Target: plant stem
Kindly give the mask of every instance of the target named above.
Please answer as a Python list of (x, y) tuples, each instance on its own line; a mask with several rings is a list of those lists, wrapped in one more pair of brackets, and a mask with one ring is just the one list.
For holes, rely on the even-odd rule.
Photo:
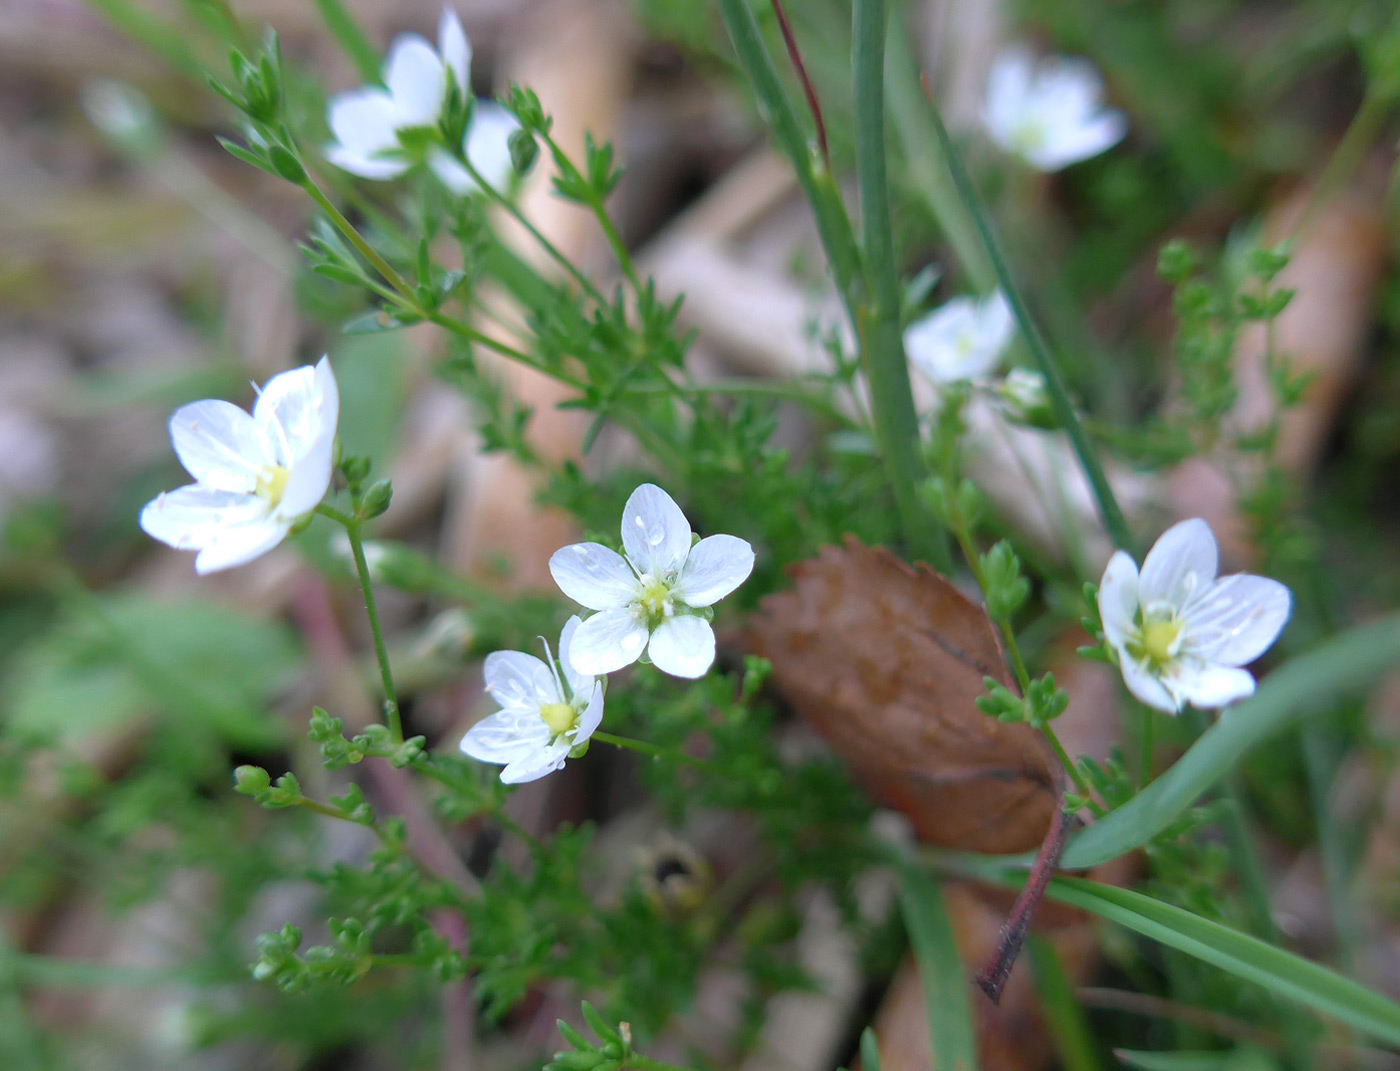
[(313, 0), (325, 25), (355, 66), (359, 76), (369, 82), (378, 82), (381, 59), (378, 49), (372, 44), (352, 15), (339, 0)]
[(366, 611), (380, 673), (383, 696), (383, 715), (393, 743), (400, 746), (403, 742), (401, 720), (393, 678), (361, 535), (363, 522), (360, 518), (347, 515), (331, 507), (320, 505), (316, 511), (342, 525), (346, 531), (364, 598)]
[(867, 280), (866, 299), (860, 306), (858, 328), (862, 361), (870, 386), (875, 429), (908, 547), (926, 552), (935, 568), (946, 574), (953, 565), (947, 541), (919, 499), (918, 486), (925, 475), (919, 447), (919, 431), (899, 319), (901, 298), (895, 263), (888, 182), (883, 83), (886, 16), (885, 0), (856, 0), (853, 9), (854, 94), (856, 113), (856, 151)]
[(352, 244), (356, 249), (394, 289), (414, 311), (422, 311), (416, 294), (395, 270), (359, 233), (314, 181), (308, 177), (302, 182), (302, 187), (321, 209), (332, 223)]
[(1031, 355), (1044, 378), (1057, 420), (1070, 439), (1085, 475), (1091, 485), (1105, 529), (1119, 548), (1132, 549), (1131, 533), (1097, 455), (1095, 448), (1077, 414), (1055, 360), (1033, 319), (1023, 297), (1008, 268), (989, 220), (979, 201), (976, 191), (936, 107), (929, 103), (929, 114), (938, 142), (956, 188), (966, 208), (993, 268), (999, 285), (1006, 296)]
[(1150, 782), (1152, 774), (1152, 763), (1154, 747), (1154, 735), (1155, 721), (1154, 710), (1141, 703), (1143, 714), (1141, 729), (1141, 740), (1139, 781), (1140, 787), (1144, 787)]
[(358, 822), (351, 818), (341, 811), (327, 805), (308, 798), (303, 797), (297, 801), (296, 805), (308, 811), (355, 825), (370, 830), (382, 842), (386, 844), (390, 843), (384, 830), (375, 823), (366, 823)]
[(696, 767), (705, 767), (709, 765), (705, 760), (647, 742), (596, 730), (592, 735), (591, 739), (620, 748), (634, 751), (652, 758), (683, 762)]

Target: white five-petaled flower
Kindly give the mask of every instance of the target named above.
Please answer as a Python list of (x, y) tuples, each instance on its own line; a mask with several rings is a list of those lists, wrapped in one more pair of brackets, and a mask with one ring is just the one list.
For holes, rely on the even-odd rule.
[(268, 551), (320, 503), (330, 483), (339, 405), (338, 388), (327, 357), (314, 367), (306, 366), (281, 373), (269, 380), (260, 393), (251, 414), (224, 400), (204, 400), (181, 407), (170, 419), (170, 433), (177, 456), (196, 483), (160, 495), (143, 508), (139, 523), (149, 535), (177, 549), (197, 550), (196, 571), (203, 574), (244, 563)]
[(995, 369), (1014, 334), (1014, 323), (1011, 308), (1004, 294), (999, 289), (983, 299), (959, 295), (908, 326), (904, 334), (905, 353), (915, 366), (936, 385), (985, 376)]
[(326, 148), (326, 159), (347, 171), (371, 179), (391, 179), (405, 172), (415, 161), (414, 153), (400, 142), (403, 131), (436, 127), (446, 105), (455, 97), (465, 103), (469, 87), (471, 49), (456, 13), (444, 8), (439, 24), (439, 44), (436, 50), (419, 34), (402, 34), (392, 44), (383, 69), (383, 86), (365, 86), (333, 96), (328, 103), (327, 120), (337, 140)]
[(690, 525), (673, 499), (657, 486), (644, 483), (631, 494), (624, 508), (621, 536), (626, 557), (598, 543), (578, 543), (560, 549), (550, 558), (550, 572), (566, 596), (597, 612), (582, 623), (569, 654), (576, 671), (603, 675), (633, 663), (646, 651), (658, 669), (679, 677), (698, 678), (708, 670), (715, 658), (715, 638), (704, 610), (734, 590), (750, 575), (755, 558), (749, 543), (732, 535), (712, 535), (693, 545)]
[(1218, 708), (1254, 693), (1255, 681), (1245, 667), (1273, 644), (1290, 616), (1291, 594), (1286, 586), (1274, 580), (1242, 573), (1218, 578), (1218, 548), (1207, 522), (1192, 518), (1168, 529), (1147, 554), (1140, 574), (1133, 557), (1120, 550), (1110, 559), (1098, 592), (1098, 603), (1106, 639), (1117, 653), (1126, 685), (1137, 698), (1156, 709), (1176, 714), (1186, 702), (1204, 709)]
[(1102, 153), (1122, 139), (1127, 131), (1127, 119), (1121, 112), (1102, 106), (1103, 82), (1097, 70), (1085, 60), (1059, 56), (1046, 59), (1037, 66), (1029, 51), (1017, 45), (1003, 50), (992, 64), (982, 119), (991, 138), (1004, 149), (1019, 156), (1036, 170), (1052, 172)]
[(603, 684), (593, 676), (579, 672), (571, 663), (570, 652), (581, 621), (574, 615), (565, 626), (559, 640), (559, 661), (556, 665), (546, 645), (546, 661), (518, 651), (498, 651), (487, 656), (483, 668), (486, 690), (502, 707), (472, 727), (461, 741), (461, 751), (479, 761), (504, 765), (500, 779), (507, 784), (532, 781), (561, 768), (570, 754), (586, 743), (600, 724), (604, 709)]

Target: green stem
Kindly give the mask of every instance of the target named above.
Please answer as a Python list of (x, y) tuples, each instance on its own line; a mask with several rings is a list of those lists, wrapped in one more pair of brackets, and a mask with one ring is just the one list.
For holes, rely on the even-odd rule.
[(388, 262), (362, 237), (358, 231), (314, 182), (308, 176), (301, 186), (321, 209), (332, 223), (404, 300), (409, 308), (417, 312), (422, 311), (416, 294)]
[(909, 549), (925, 551), (936, 569), (946, 574), (951, 570), (952, 561), (946, 539), (921, 503), (917, 490), (925, 474), (919, 449), (919, 431), (899, 319), (901, 298), (894, 258), (892, 221), (889, 201), (883, 84), (885, 32), (887, 13), (884, 0), (856, 0), (853, 10), (854, 95), (856, 111), (856, 153), (867, 278), (866, 301), (860, 306), (858, 330), (862, 360), (870, 386), (875, 430)]
[(988, 257), (1000, 287), (1006, 296), (1033, 360), (1044, 377), (1057, 420), (1070, 439), (1080, 463), (1094, 493), (1105, 528), (1118, 547), (1128, 549), (1132, 546), (1131, 533), (1097, 455), (1095, 448), (1077, 414), (1057, 365), (1046, 342), (1032, 318), (1028, 307), (1008, 268), (990, 222), (981, 206), (977, 193), (936, 107), (929, 103), (929, 116), (955, 186), (967, 210)]
[(667, 1063), (632, 1052), (619, 1070), (635, 1069), (635, 1071), (693, 1071), (693, 1069)]
[(1139, 776), (1140, 787), (1144, 787), (1151, 781), (1154, 744), (1155, 712), (1144, 704), (1140, 706), (1144, 714), (1141, 727), (1141, 742)]
[(357, 822), (350, 818), (343, 812), (325, 804), (303, 797), (297, 801), (296, 805), (307, 811), (342, 821), (367, 829), (373, 833), (385, 844), (390, 843), (386, 833), (377, 824)]
[(381, 58), (378, 50), (367, 37), (352, 15), (339, 0), (313, 0), (327, 28), (353, 63), (360, 77), (371, 83), (378, 83)]
[(666, 759), (704, 768), (709, 765), (705, 760), (633, 738), (621, 736), (601, 731), (595, 731), (592, 735), (591, 739), (620, 748), (634, 751), (655, 759)]
[(359, 518), (347, 515), (323, 504), (316, 511), (342, 525), (346, 531), (364, 598), (366, 611), (380, 673), (383, 696), (383, 715), (393, 743), (397, 746), (403, 743), (401, 720), (393, 678), (361, 535), (363, 521)]
[(586, 275), (547, 238), (525, 215), (511, 198), (506, 196), (485, 180), (467, 156), (466, 152), (459, 147), (454, 156), (464, 167), (487, 197), (499, 205), (530, 234), (531, 238), (599, 305), (606, 306), (610, 303)]

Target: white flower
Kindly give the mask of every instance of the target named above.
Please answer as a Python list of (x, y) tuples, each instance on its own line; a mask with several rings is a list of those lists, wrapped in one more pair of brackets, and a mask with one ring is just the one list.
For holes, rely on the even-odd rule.
[(595, 542), (566, 546), (550, 557), (550, 573), (566, 595), (597, 613), (584, 621), (572, 646), (572, 666), (580, 672), (601, 674), (615, 671), (637, 660), (646, 649), (657, 668), (678, 677), (699, 678), (709, 669), (715, 657), (715, 639), (704, 609), (730, 593), (749, 576), (755, 559), (749, 543), (730, 535), (712, 535), (692, 545), (692, 529), (678, 506), (665, 491), (649, 483), (636, 488), (625, 505), (621, 532), (626, 558)]
[(1218, 553), (1215, 539), (1206, 521), (1197, 518), (1176, 524), (1161, 536), (1146, 557), (1140, 574), (1132, 557), (1120, 549), (1108, 563), (1097, 597), (1106, 639), (1117, 652), (1125, 682), (1131, 692), (1150, 707), (1176, 714), (1186, 702), (1201, 708), (1218, 708), (1254, 693), (1255, 681), (1244, 667), (1272, 645), (1290, 616), (1291, 596), (1288, 587), (1271, 579), (1241, 573), (1217, 579)]
[(991, 372), (997, 365), (1014, 334), (1014, 322), (1010, 306), (1004, 294), (998, 289), (983, 300), (967, 296), (957, 296), (910, 325), (903, 334), (907, 356), (921, 372), (936, 384), (978, 378)]
[(491, 653), (484, 662), (485, 689), (503, 708), (474, 725), (461, 741), (461, 751), (479, 761), (505, 765), (500, 780), (510, 784), (535, 780), (562, 767), (569, 755), (586, 743), (600, 724), (604, 708), (603, 683), (573, 667), (570, 658), (574, 637), (581, 624), (576, 615), (566, 623), (559, 640), (559, 664), (555, 663), (546, 646), (548, 662), (522, 652), (502, 651)]
[(251, 414), (224, 400), (203, 400), (180, 408), (169, 420), (173, 446), (183, 466), (197, 482), (159, 496), (144, 507), (139, 523), (149, 535), (177, 549), (197, 550), (196, 571), (203, 574), (241, 564), (259, 556), (280, 542), (294, 525), (317, 507), (329, 487), (339, 408), (338, 388), (327, 357), (314, 367), (306, 366), (275, 375), (262, 389)]
[(991, 69), (982, 119), (991, 138), (1006, 151), (1014, 153), (1038, 170), (1052, 172), (1102, 153), (1122, 139), (1127, 131), (1127, 119), (1122, 113), (1102, 106), (1103, 86), (1099, 73), (1085, 60), (1051, 56), (1037, 67), (1030, 53), (1022, 47), (1009, 47), (999, 54)]
[(401, 134), (415, 129), (434, 128), (454, 95), (465, 104), (469, 88), (471, 49), (456, 14), (445, 8), (439, 21), (439, 44), (436, 50), (422, 37), (412, 33), (399, 36), (392, 44), (383, 69), (383, 86), (366, 86), (333, 96), (328, 103), (328, 123), (337, 140), (325, 149), (327, 160), (347, 171), (369, 179), (391, 179), (403, 173), (416, 161), (413, 148), (402, 143)]
[[(499, 191), (504, 189), (515, 172), (508, 140), (520, 126), (519, 120), (508, 109), (490, 100), (478, 99), (475, 103), (463, 147), (466, 158), (488, 184)], [(460, 196), (472, 194), (479, 189), (477, 181), (462, 163), (444, 149), (436, 147), (429, 153), (428, 162), (435, 175), (448, 189)]]

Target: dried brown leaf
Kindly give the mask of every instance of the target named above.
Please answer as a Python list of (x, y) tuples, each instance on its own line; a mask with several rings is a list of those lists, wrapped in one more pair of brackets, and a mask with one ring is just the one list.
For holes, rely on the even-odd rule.
[(750, 627), (752, 649), (773, 663), (774, 685), (848, 763), (857, 778), (877, 800), (908, 815), (920, 839), (942, 847), (995, 853), (1028, 850), (1042, 841), (1055, 808), (1050, 761), (1041, 738), (1025, 724), (1003, 724), (977, 710), (974, 700), (984, 692), (984, 676), (1011, 686), (997, 634), (985, 611), (924, 565), (909, 567), (883, 548), (869, 548), (848, 536), (843, 547), (830, 547), (791, 568), (794, 588), (766, 598)]

